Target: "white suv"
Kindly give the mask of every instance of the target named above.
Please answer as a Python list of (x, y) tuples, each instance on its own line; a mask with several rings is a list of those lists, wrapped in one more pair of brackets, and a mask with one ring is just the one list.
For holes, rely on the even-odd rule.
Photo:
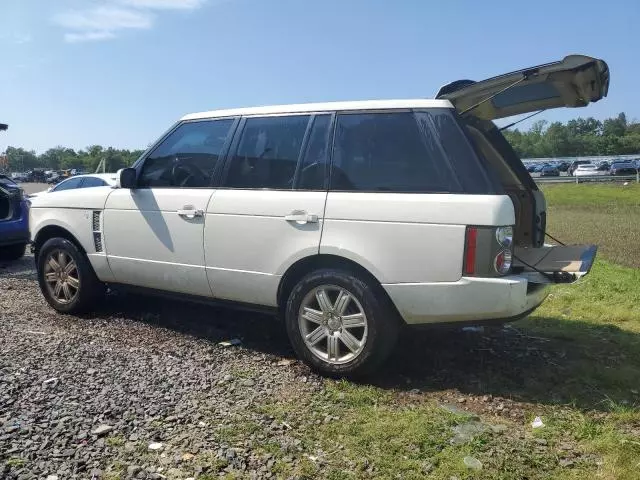
[(399, 326), (451, 322), (509, 321), (527, 315), (543, 301), (547, 283), (571, 281), (589, 271), (595, 254), (595, 246), (553, 247), (545, 244), (545, 198), (492, 120), (531, 111), (564, 106), (583, 106), (606, 95), (610, 76), (604, 61), (582, 56), (570, 56), (561, 61), (511, 73), (480, 82), (458, 81), (443, 87), (434, 100), (367, 101), (250, 108), (191, 114), (181, 119), (131, 167), (118, 172), (117, 186), (72, 190), (35, 198), (31, 210), (31, 230), (40, 286), (48, 303), (59, 312), (72, 313), (91, 308), (106, 285), (135, 287), (152, 292), (271, 310), (283, 316), (295, 353), (314, 368), (329, 374), (360, 374), (375, 368), (393, 348)]

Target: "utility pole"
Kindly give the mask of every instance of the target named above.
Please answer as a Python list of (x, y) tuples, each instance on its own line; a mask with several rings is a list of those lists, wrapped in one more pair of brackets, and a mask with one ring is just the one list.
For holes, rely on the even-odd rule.
[[(106, 164), (104, 156), (100, 161), (94, 173), (105, 173), (106, 169), (105, 171)], [(99, 171), (102, 170), (102, 172)]]

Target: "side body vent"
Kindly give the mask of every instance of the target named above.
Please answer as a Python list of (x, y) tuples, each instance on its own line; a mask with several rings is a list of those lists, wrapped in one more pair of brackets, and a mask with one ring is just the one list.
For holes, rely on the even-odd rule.
[(92, 227), (93, 235), (95, 250), (97, 252), (103, 252), (102, 226), (101, 219), (102, 221), (101, 215), (101, 211), (93, 211), (92, 220)]

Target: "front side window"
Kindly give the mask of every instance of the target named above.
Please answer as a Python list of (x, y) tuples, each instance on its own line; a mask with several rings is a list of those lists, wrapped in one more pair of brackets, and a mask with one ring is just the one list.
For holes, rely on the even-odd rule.
[(455, 192), (461, 189), (447, 161), (443, 161), (442, 153), (426, 142), (421, 128), (412, 112), (390, 112), (383, 113), (340, 114), (337, 121), (330, 186), (331, 190), (383, 192)]
[(259, 117), (247, 118), (236, 149), (231, 158), (228, 172), (223, 186), (229, 188), (264, 189), (292, 189), (297, 165), (310, 116), (306, 115), (295, 116)]
[(73, 189), (78, 188), (82, 180), (83, 180), (82, 177), (75, 177), (77, 178), (72, 178), (64, 181), (60, 183), (51, 190), (54, 192), (61, 191), (69, 189)]
[(183, 123), (158, 145), (144, 161), (142, 169), (138, 182), (140, 187), (159, 187), (194, 188), (209, 187), (215, 170), (221, 155), (234, 120), (230, 119), (221, 119)]

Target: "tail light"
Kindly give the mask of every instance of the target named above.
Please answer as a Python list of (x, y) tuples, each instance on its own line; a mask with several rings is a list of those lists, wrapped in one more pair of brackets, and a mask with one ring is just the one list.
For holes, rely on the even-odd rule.
[(466, 234), (465, 254), (464, 261), (464, 273), (467, 275), (473, 275), (477, 272), (475, 272), (477, 241), (478, 228), (474, 227), (467, 227)]
[(494, 267), (497, 273), (501, 275), (505, 275), (510, 271), (512, 264), (512, 254), (510, 250), (501, 250), (496, 256), (494, 262)]
[(506, 248), (510, 248), (513, 240), (513, 227), (509, 226), (502, 227), (498, 227), (496, 230), (496, 239), (501, 246)]
[(493, 227), (484, 227), (466, 226), (465, 247), (463, 261), (463, 274), (467, 276), (486, 277), (493, 277), (505, 275), (510, 272), (513, 261), (512, 247), (513, 239), (513, 227), (509, 226)]

